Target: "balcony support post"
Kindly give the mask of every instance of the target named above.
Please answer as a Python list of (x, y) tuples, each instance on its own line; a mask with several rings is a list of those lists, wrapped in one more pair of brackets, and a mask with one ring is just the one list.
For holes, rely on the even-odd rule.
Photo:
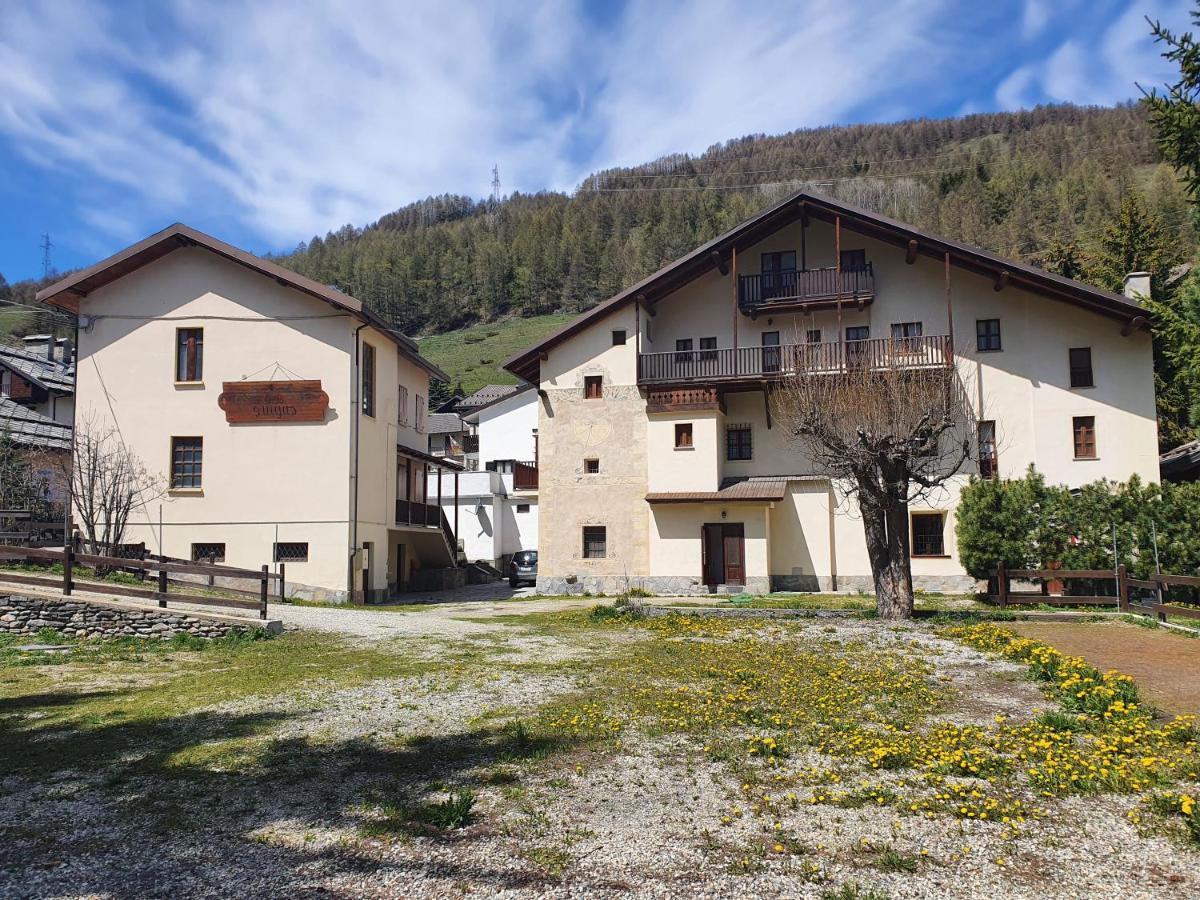
[(454, 517), (454, 529), (455, 543), (457, 546), (459, 531), (459, 472), (456, 468), (454, 471), (454, 494), (455, 498)]
[(954, 345), (954, 334), (952, 300), (951, 291), (951, 272), (950, 255), (948, 251), (944, 254), (945, 297), (946, 299), (948, 322), (948, 351), (952, 357)]
[(731, 250), (732, 291), (733, 303), (733, 339), (734, 375), (738, 375), (738, 320), (739, 312), (738, 297), (737, 250), (735, 245)]
[(772, 430), (772, 420), (770, 407), (769, 390), (769, 385), (764, 385), (763, 390), (765, 417), (768, 430)]
[[(844, 343), (844, 330), (842, 326), (841, 283), (841, 261), (840, 238), (840, 214), (835, 219), (835, 254), (836, 264), (835, 273), (836, 289), (837, 323), (839, 347)], [(844, 357), (843, 353), (839, 349), (839, 358)]]

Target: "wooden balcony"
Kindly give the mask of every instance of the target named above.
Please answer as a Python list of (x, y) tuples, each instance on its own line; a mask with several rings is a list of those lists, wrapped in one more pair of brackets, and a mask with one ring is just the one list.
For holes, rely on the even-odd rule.
[(536, 461), (527, 462), (513, 461), (513, 487), (514, 491), (529, 490), (538, 490), (538, 470)]
[(752, 316), (764, 311), (778, 312), (826, 308), (837, 304), (839, 296), (846, 305), (862, 305), (873, 300), (875, 291), (873, 270), (869, 262), (863, 269), (841, 270), (829, 268), (738, 276), (738, 307), (745, 313)]
[(396, 525), (412, 525), (436, 528), (440, 528), (451, 547), (456, 546), (453, 530), (441, 507), (437, 505), (412, 501), (396, 499)]
[(714, 388), (682, 388), (663, 390), (652, 390), (648, 392), (647, 403), (647, 413), (669, 413), (685, 411), (718, 410), (724, 411), (724, 404), (719, 391)]
[(749, 347), (640, 354), (638, 364), (638, 382), (642, 385), (662, 385), (685, 386), (698, 384), (755, 383), (801, 374), (828, 375), (849, 372), (940, 368), (953, 365), (953, 354), (949, 335), (928, 335), (922, 337)]

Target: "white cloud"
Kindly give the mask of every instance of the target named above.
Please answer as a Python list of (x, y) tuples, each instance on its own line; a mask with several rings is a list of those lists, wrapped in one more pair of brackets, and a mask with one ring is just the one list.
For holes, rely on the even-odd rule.
[(1026, 39), (1037, 37), (1044, 29), (1050, 19), (1050, 11), (1044, 0), (1025, 0), (1022, 17), (1022, 36)]
[[(598, 21), (579, 1), (402, 4), (379, 0), (342, 6), (316, 0), (175, 0), (141, 8), (119, 3), (110, 9), (83, 0), (6, 3), (0, 38), (0, 141), (48, 171), (48, 183), (69, 194), (80, 228), (125, 242), (174, 220), (235, 223), (277, 249), (348, 222), (360, 224), (431, 192), (487, 193), (492, 163), (499, 163), (505, 189), (569, 188), (593, 168), (642, 162), (667, 152), (698, 152), (729, 137), (845, 121), (887, 120), (939, 109), (973, 110), (989, 92), (1005, 109), (1053, 98), (1107, 103), (1130, 95), (1135, 77), (1153, 81), (1159, 71), (1138, 10), (1128, 6), (1111, 22), (1039, 0), (1009, 9), (951, 8), (948, 0), (774, 0), (750, 10), (733, 0), (631, 0), (613, 20)], [(1032, 61), (1024, 41), (1045, 41), (1049, 34), (1069, 35)], [(1011, 54), (1013, 66), (997, 87), (994, 72)], [(1163, 14), (1170, 21), (1184, 0), (1174, 0)]]
[[(1000, 107), (1011, 109), (1049, 101), (1085, 104), (1106, 104), (1136, 96), (1138, 83), (1148, 88), (1171, 76), (1171, 67), (1159, 56), (1161, 49), (1151, 39), (1146, 18), (1160, 19), (1170, 26), (1187, 25), (1189, 5), (1185, 0), (1130, 5), (1113, 16), (1106, 15), (1104, 9), (1093, 9), (1092, 15), (1079, 19), (1077, 10), (1067, 7), (1055, 10), (1060, 33), (1072, 35), (1057, 44), (1043, 60), (1018, 66), (1001, 83), (995, 92)], [(1037, 32), (1044, 31), (1047, 21), (1041, 21)]]

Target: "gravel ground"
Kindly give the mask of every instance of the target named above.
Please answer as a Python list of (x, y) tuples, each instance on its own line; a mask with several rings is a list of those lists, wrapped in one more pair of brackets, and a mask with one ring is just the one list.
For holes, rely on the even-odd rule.
[[(735, 772), (708, 758), (688, 735), (627, 732), (617, 753), (577, 747), (514, 761), (501, 746), (506, 722), (525, 719), (547, 702), (588, 688), (601, 657), (652, 636), (625, 630), (586, 630), (552, 637), (507, 621), (474, 622), (488, 612), (444, 606), (409, 613), (278, 606), (289, 625), (340, 631), (387, 651), (427, 657), (449, 647), (504, 648), (480, 664), (336, 689), (317, 679), (279, 695), (215, 703), (203, 710), (214, 717), (278, 714), (281, 722), (262, 738), (261, 756), (202, 780), (136, 776), (115, 779), (109, 771), (64, 771), (39, 780), (0, 775), (0, 897), (437, 897), (475, 895), (506, 897), (815, 897), (849, 883), (896, 898), (991, 897), (1194, 897), (1200, 894), (1200, 855), (1159, 836), (1139, 836), (1124, 815), (1134, 801), (1125, 797), (1079, 797), (1055, 802), (1055, 816), (1010, 839), (992, 824), (943, 818), (899, 817), (890, 809), (800, 805), (779, 814), (782, 828), (811, 850), (793, 859), (772, 860), (746, 873), (733, 865), (771, 825), (750, 814), (722, 827), (721, 816), (744, 797)], [(1024, 719), (1049, 703), (1017, 667), (936, 637), (924, 626), (893, 628), (873, 622), (747, 625), (774, 640), (860, 642), (902, 651), (935, 664), (937, 682), (959, 693), (942, 715), (955, 721), (985, 723), (997, 714)], [(467, 784), (477, 789), (478, 821), (458, 831), (377, 835), (367, 827), (380, 816), (380, 796), (417, 800), (438, 799)], [(917, 871), (883, 871), (876, 861), (885, 846), (922, 859)], [(595, 601), (535, 601), (497, 606), (491, 616), (578, 605)], [(793, 764), (822, 762), (815, 752)]]

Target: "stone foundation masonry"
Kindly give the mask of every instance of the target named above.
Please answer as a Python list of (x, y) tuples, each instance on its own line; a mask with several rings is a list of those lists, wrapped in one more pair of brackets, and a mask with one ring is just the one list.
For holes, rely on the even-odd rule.
[[(204, 638), (222, 637), (236, 631), (250, 630), (260, 626), (256, 623), (239, 620), (229, 616), (185, 613), (171, 610), (155, 610), (116, 601), (56, 599), (4, 594), (0, 596), (0, 633), (32, 635), (44, 629), (53, 629), (73, 638), (96, 638), (131, 637), (168, 639), (181, 633)], [(263, 622), (260, 627), (268, 627), (272, 623)]]

